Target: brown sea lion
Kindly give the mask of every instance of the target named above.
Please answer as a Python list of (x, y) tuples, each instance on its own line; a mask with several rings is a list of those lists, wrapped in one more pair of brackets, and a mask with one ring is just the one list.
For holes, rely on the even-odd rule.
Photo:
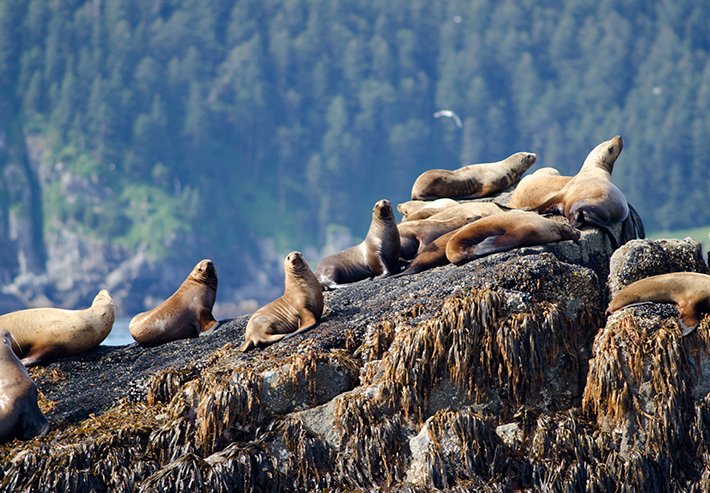
[(215, 301), (218, 282), (215, 265), (208, 259), (204, 259), (198, 263), (177, 291), (161, 304), (151, 310), (135, 315), (129, 324), (129, 330), (134, 339), (142, 346), (151, 347), (175, 340), (196, 337), (218, 325), (212, 314), (212, 309)]
[(432, 201), (425, 201), (415, 200), (406, 202), (398, 205), (397, 209), (403, 216), (402, 222), (407, 221), (425, 219), (447, 208), (458, 205), (458, 202), (452, 199), (447, 198), (443, 198)]
[(401, 259), (410, 260), (420, 253), (430, 244), (439, 237), (462, 226), (484, 217), (504, 212), (510, 209), (491, 202), (470, 202), (449, 207), (426, 219), (402, 222), (398, 224), (401, 246)]
[(37, 405), (37, 389), (27, 371), (13, 350), (12, 336), (8, 330), (0, 330), (0, 444), (7, 442), (16, 438), (27, 440), (33, 437), (46, 434), (50, 425)]
[(510, 250), (519, 247), (541, 245), (564, 240), (572, 240), (578, 243), (580, 236), (579, 231), (567, 224), (543, 217), (534, 212), (512, 211), (504, 214), (499, 214), (481, 219), (461, 228), (448, 241), (446, 247), (446, 255), (449, 261), (457, 265), (461, 265), (474, 259), (498, 252)]
[(260, 344), (268, 345), (288, 337), (308, 331), (319, 323), (322, 315), (324, 303), (323, 298), (323, 290), (321, 284), (315, 276), (300, 252), (291, 252), (284, 261), (285, 281), (284, 295), (259, 309), (253, 314), (248, 323), (245, 332), (245, 341), (240, 350), (245, 352), (256, 347)]
[(680, 323), (683, 335), (687, 335), (696, 329), (703, 314), (710, 313), (710, 275), (691, 272), (676, 272), (653, 276), (636, 281), (623, 288), (612, 300), (606, 312), (611, 314), (629, 306), (652, 302), (661, 303), (675, 303), (680, 313)]
[(523, 177), (515, 189), (507, 206), (511, 208), (532, 208), (538, 206), (544, 202), (554, 194), (560, 191), (573, 177), (567, 176), (561, 176), (559, 172), (553, 168), (547, 167), (538, 170), (530, 175)]
[(459, 228), (437, 238), (420, 251), (406, 269), (392, 277), (399, 277), (414, 274), (440, 266), (446, 265), (450, 263), (446, 256), (446, 246), (450, 238), (454, 236), (461, 228)]
[(523, 173), (535, 163), (537, 155), (533, 153), (519, 152), (499, 162), (468, 165), (453, 171), (438, 169), (426, 171), (417, 178), (413, 186), (411, 196), (412, 200), (428, 200), (445, 197), (454, 198), (473, 198), (489, 196), (502, 191), (519, 180)]
[(77, 354), (97, 346), (106, 338), (112, 329), (115, 318), (115, 309), (112, 297), (107, 290), (101, 290), (94, 299), (90, 308), (82, 310), (69, 310), (54, 308), (40, 308), (17, 311), (0, 316), (0, 330), (7, 329), (13, 334), (13, 349), (25, 366), (31, 366), (57, 358)]
[(315, 274), (326, 290), (342, 287), (346, 284), (370, 278), (384, 277), (399, 272), (400, 238), (390, 202), (386, 200), (380, 200), (375, 205), (372, 212), (372, 221), (365, 240), (360, 244), (334, 254), (323, 259), (317, 267)]
[(532, 210), (540, 213), (549, 212), (555, 212), (566, 216), (572, 226), (578, 228), (588, 224), (592, 225), (601, 229), (607, 234), (614, 249), (618, 248), (618, 241), (608, 227), (609, 224), (623, 221), (628, 217), (629, 209), (627, 201), (624, 195), (611, 181), (611, 175), (615, 162), (623, 148), (623, 140), (619, 135), (596, 146), (589, 154), (579, 172), (565, 185), (556, 193)]

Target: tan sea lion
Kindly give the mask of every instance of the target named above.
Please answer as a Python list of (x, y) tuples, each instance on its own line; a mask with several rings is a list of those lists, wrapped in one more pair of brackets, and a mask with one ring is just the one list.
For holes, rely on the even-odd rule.
[(354, 246), (325, 258), (318, 264), (315, 275), (325, 289), (332, 289), (341, 287), (345, 284), (371, 278), (384, 277), (399, 272), (400, 238), (390, 202), (386, 200), (380, 200), (374, 205), (370, 227), (365, 239), (361, 244)]
[(17, 311), (0, 316), (0, 330), (6, 329), (11, 332), (13, 339), (13, 349), (25, 366), (31, 366), (57, 358), (77, 354), (97, 346), (106, 338), (112, 329), (115, 318), (115, 309), (112, 297), (107, 290), (101, 290), (94, 299), (90, 308), (83, 310), (69, 310), (54, 308), (40, 308)]
[(519, 180), (523, 173), (535, 163), (537, 155), (533, 153), (520, 152), (510, 156), (502, 161), (491, 163), (474, 164), (462, 167), (453, 171), (438, 169), (426, 171), (416, 179), (412, 189), (411, 199), (416, 200), (428, 200), (445, 197), (454, 198), (473, 198), (489, 196), (502, 191)]
[(284, 261), (285, 281), (284, 295), (259, 309), (253, 314), (248, 323), (245, 332), (245, 341), (240, 350), (245, 352), (256, 347), (260, 344), (268, 345), (288, 337), (308, 331), (319, 323), (322, 315), (324, 303), (322, 286), (312, 271), (300, 252), (291, 252)]
[(13, 350), (12, 336), (8, 330), (0, 330), (0, 445), (16, 438), (27, 440), (33, 437), (46, 434), (50, 425), (38, 406), (37, 401), (37, 389), (27, 371)]
[(563, 240), (572, 240), (578, 243), (580, 236), (579, 231), (567, 224), (543, 217), (534, 212), (512, 211), (504, 214), (499, 214), (481, 219), (461, 228), (448, 241), (446, 247), (446, 255), (449, 261), (457, 265), (461, 265), (471, 260), (494, 253), (526, 246), (542, 245)]
[(406, 202), (398, 205), (397, 209), (403, 216), (402, 222), (407, 221), (425, 219), (447, 208), (458, 205), (458, 202), (452, 199), (447, 198), (443, 198), (432, 201), (425, 201), (415, 200)]
[(559, 172), (553, 168), (548, 167), (542, 168), (527, 176), (523, 177), (515, 189), (507, 206), (511, 208), (532, 208), (538, 206), (544, 202), (554, 194), (560, 191), (573, 177), (567, 176), (561, 176)]
[(680, 313), (680, 323), (683, 335), (687, 335), (697, 328), (703, 313), (710, 313), (710, 275), (691, 272), (676, 272), (653, 276), (636, 281), (623, 288), (612, 300), (606, 312), (611, 314), (629, 306), (652, 302), (661, 303), (675, 303)]
[(218, 325), (212, 314), (212, 309), (215, 301), (218, 282), (215, 265), (208, 259), (204, 259), (198, 263), (177, 291), (161, 304), (151, 310), (135, 315), (129, 324), (129, 330), (134, 339), (142, 346), (151, 347), (175, 340), (196, 337)]
[(532, 210), (540, 213), (549, 212), (555, 212), (566, 216), (572, 226), (578, 228), (588, 224), (595, 226), (601, 229), (607, 234), (614, 249), (618, 248), (618, 243), (615, 237), (608, 227), (609, 224), (623, 221), (628, 217), (629, 209), (627, 201), (624, 195), (611, 181), (611, 175), (615, 162), (623, 148), (623, 140), (619, 135), (610, 140), (602, 143), (592, 150), (586, 158), (580, 171), (565, 185), (556, 193)]

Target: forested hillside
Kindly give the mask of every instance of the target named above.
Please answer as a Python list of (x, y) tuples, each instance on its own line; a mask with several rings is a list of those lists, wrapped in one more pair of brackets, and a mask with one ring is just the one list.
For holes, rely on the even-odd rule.
[[(708, 157), (710, 153), (710, 3), (687, 0), (500, 0), (387, 0), (153, 0), (0, 0), (0, 206), (2, 213), (0, 240), (6, 245), (24, 243), (24, 261), (42, 267), (46, 235), (54, 229), (69, 229), (129, 249), (144, 248), (157, 259), (173, 256), (210, 257), (227, 273), (235, 269), (235, 258), (253, 249), (256, 238), (274, 237), (278, 252), (323, 245), (330, 225), (344, 225), (356, 236), (365, 234), (374, 202), (385, 197), (396, 203), (407, 200), (414, 178), (426, 169), (500, 160), (517, 151), (536, 152), (539, 166), (554, 166), (565, 174), (575, 174), (588, 152), (600, 142), (620, 133), (626, 142), (613, 177), (651, 230), (710, 225)], [(38, 153), (62, 178), (53, 181), (29, 159)], [(432, 117), (441, 109), (454, 110), (464, 123), (460, 129), (453, 119)], [(87, 190), (67, 200), (67, 176)], [(8, 248), (1, 248), (5, 268), (18, 262)]]

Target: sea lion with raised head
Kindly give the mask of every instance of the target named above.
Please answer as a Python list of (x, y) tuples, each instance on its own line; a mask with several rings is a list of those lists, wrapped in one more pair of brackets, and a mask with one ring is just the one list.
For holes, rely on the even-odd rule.
[(308, 331), (319, 323), (322, 315), (324, 303), (323, 298), (323, 290), (321, 284), (315, 276), (300, 252), (291, 252), (284, 261), (285, 281), (284, 295), (257, 310), (250, 319), (245, 330), (245, 341), (240, 349), (243, 353), (261, 344), (268, 345), (288, 337)]
[(502, 161), (491, 163), (472, 164), (452, 171), (440, 169), (435, 169), (424, 172), (416, 179), (412, 189), (411, 198), (415, 200), (429, 200), (446, 197), (451, 198), (474, 198), (491, 196), (504, 190), (513, 184), (518, 182), (525, 171), (535, 163), (537, 155), (533, 153), (520, 152), (510, 156)]
[(12, 336), (8, 330), (0, 330), (0, 444), (7, 442), (16, 438), (27, 440), (37, 436), (44, 435), (49, 429), (49, 423), (39, 408), (37, 402), (38, 396), (36, 386), (23, 365), (13, 350)]
[(107, 290), (101, 290), (93, 300), (91, 307), (83, 310), (70, 310), (54, 308), (39, 308), (16, 311), (0, 316), (0, 330), (7, 329), (12, 333), (13, 349), (25, 366), (33, 366), (56, 358), (77, 354), (97, 346), (106, 338), (112, 329), (115, 318), (115, 309), (113, 299)]
[(135, 315), (129, 324), (129, 330), (134, 339), (142, 346), (151, 347), (175, 340), (195, 337), (217, 327), (219, 323), (213, 318), (212, 309), (215, 301), (218, 282), (216, 268), (210, 259), (204, 259), (198, 263), (176, 292), (156, 307), (148, 311)]
[(448, 241), (446, 247), (446, 257), (452, 263), (459, 265), (484, 256), (521, 247), (541, 245), (566, 240), (579, 241), (580, 237), (579, 231), (567, 224), (543, 217), (534, 212), (516, 211), (511, 211), (504, 214), (499, 214), (481, 219), (459, 229)]
[(372, 212), (372, 220), (365, 240), (359, 244), (324, 258), (318, 265), (315, 273), (316, 277), (326, 289), (340, 288), (347, 284), (370, 278), (385, 277), (399, 272), (400, 242), (399, 232), (395, 221), (391, 204), (388, 200), (380, 200), (375, 205)]
[(648, 277), (634, 282), (620, 290), (610, 303), (606, 313), (611, 314), (630, 306), (652, 302), (659, 303), (672, 303), (676, 304), (680, 313), (680, 323), (682, 332), (684, 336), (689, 334), (696, 329), (703, 314), (710, 313), (710, 275), (691, 272), (675, 272)]
[(618, 248), (618, 241), (607, 225), (627, 220), (629, 209), (627, 201), (624, 195), (611, 181), (611, 175), (615, 162), (623, 148), (623, 140), (619, 135), (610, 140), (601, 143), (592, 150), (586, 158), (580, 171), (565, 185), (561, 189), (532, 210), (540, 213), (549, 212), (555, 212), (566, 216), (572, 226), (578, 228), (588, 224), (600, 228), (607, 234), (613, 249)]

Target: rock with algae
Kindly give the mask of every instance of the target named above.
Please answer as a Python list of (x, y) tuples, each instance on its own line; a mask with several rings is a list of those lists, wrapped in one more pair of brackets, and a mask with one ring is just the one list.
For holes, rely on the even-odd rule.
[[(313, 331), (246, 355), (238, 352), (247, 318), (225, 321), (213, 336), (170, 343), (158, 348), (101, 348), (33, 371), (42, 395), (41, 403), (53, 427), (48, 436), (4, 445), (0, 450), (0, 491), (259, 491), (350, 490), (426, 491), (441, 488), (457, 491), (705, 491), (710, 484), (710, 431), (710, 399), (704, 396), (692, 362), (696, 356), (668, 333), (639, 352), (649, 389), (660, 398), (650, 406), (632, 395), (639, 368), (609, 356), (606, 368), (600, 362), (600, 332), (607, 300), (603, 290), (610, 252), (603, 234), (585, 229), (581, 244), (563, 243), (496, 254), (459, 267), (447, 266), (407, 278), (374, 280), (326, 294), (324, 321)], [(635, 408), (659, 413), (625, 432), (644, 446), (627, 450), (613, 427)], [(612, 356), (635, 344), (633, 330), (607, 344)], [(672, 363), (643, 362), (649, 347), (658, 360)], [(688, 445), (679, 459), (668, 452), (681, 444)], [(672, 322), (673, 310), (667, 307), (660, 317)], [(600, 379), (603, 372), (618, 372), (615, 378)]]

